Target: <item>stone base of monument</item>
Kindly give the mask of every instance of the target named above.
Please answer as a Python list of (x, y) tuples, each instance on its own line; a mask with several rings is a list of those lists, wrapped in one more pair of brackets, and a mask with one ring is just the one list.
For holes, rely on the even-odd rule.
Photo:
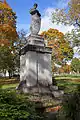
[(62, 90), (58, 90), (58, 86), (54, 86), (50, 85), (51, 86), (45, 86), (41, 84), (37, 84), (34, 86), (26, 86), (26, 84), (23, 84), (21, 81), (20, 83), (17, 90), (20, 90), (21, 93), (36, 94), (34, 95), (38, 94), (36, 95), (43, 95), (41, 96), (46, 95), (48, 95), (56, 98), (60, 98), (64, 95), (64, 91)]
[(41, 86), (37, 84), (38, 85), (27, 87), (21, 87), (21, 89), (20, 90), (24, 93), (37, 94), (43, 94), (41, 95), (45, 94), (48, 95), (52, 95), (51, 90), (50, 92), (49, 87), (43, 86)]
[(30, 35), (26, 38), (26, 42), (27, 42), (25, 46), (21, 49), (20, 54), (20, 83), (17, 89), (24, 93), (28, 93), (37, 94), (35, 93), (44, 94), (51, 95), (55, 97), (57, 97), (63, 94), (64, 93), (62, 93), (58, 91), (58, 87), (57, 86), (53, 86), (52, 84), (52, 80), (51, 63), (51, 57), (52, 49), (48, 47), (45, 46), (45, 43), (43, 38), (39, 35)]

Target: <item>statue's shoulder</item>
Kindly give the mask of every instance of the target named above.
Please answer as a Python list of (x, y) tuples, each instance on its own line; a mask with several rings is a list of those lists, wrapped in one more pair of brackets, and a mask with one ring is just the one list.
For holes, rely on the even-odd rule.
[(30, 10), (30, 14), (32, 14), (32, 15), (36, 13), (36, 9), (32, 8)]
[(41, 15), (37, 9), (31, 8), (30, 10), (30, 14), (33, 15), (37, 13), (37, 14), (40, 18)]
[(41, 17), (41, 15), (37, 9), (36, 11), (38, 16)]

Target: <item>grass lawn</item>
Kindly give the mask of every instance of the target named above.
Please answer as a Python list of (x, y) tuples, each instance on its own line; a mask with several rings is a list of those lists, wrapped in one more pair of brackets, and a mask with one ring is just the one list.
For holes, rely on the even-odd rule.
[(18, 86), (19, 82), (16, 78), (8, 79), (10, 78), (0, 78), (0, 88), (3, 89), (10, 89), (8, 88), (12, 89), (10, 88), (14, 89)]
[(58, 77), (62, 78), (60, 77), (71, 78), (80, 78), (80, 74), (66, 74), (54, 75), (53, 73), (53, 76), (60, 78)]
[(57, 77), (55, 77), (55, 79), (57, 83), (57, 84), (60, 88), (64, 88), (64, 91), (65, 93), (72, 92), (76, 91), (79, 86), (80, 88), (80, 77), (78, 76), (79, 77), (74, 76), (76, 77), (66, 76), (67, 77), (63, 76), (59, 77), (61, 76)]
[[(63, 88), (65, 93), (67, 92), (68, 94), (68, 92), (72, 92), (78, 89), (76, 88), (80, 86), (80, 75), (65, 75), (63, 76), (56, 76), (55, 79), (57, 83), (57, 86), (58, 84), (59, 88)], [(14, 78), (12, 79), (4, 78), (0, 78), (0, 88), (3, 89), (11, 89), (11, 88), (15, 90), (16, 86), (17, 87), (19, 83), (20, 82), (16, 80), (16, 82)]]
[(12, 89), (10, 88), (15, 89), (18, 85), (18, 83), (14, 83), (16, 84), (8, 84), (0, 85), (0, 88), (3, 89), (9, 89), (7, 88)]

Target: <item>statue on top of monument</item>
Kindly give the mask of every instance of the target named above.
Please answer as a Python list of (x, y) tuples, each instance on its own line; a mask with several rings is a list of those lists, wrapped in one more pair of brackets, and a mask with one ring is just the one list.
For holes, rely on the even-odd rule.
[(41, 23), (41, 15), (37, 9), (36, 9), (38, 5), (35, 3), (33, 8), (30, 9), (31, 19), (31, 24), (30, 28), (32, 36), (33, 35), (38, 35), (39, 31), (40, 31)]

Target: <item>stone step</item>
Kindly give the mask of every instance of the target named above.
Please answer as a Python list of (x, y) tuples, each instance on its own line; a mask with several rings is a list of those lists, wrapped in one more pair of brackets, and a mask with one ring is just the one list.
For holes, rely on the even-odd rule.
[(51, 85), (50, 88), (51, 91), (58, 90), (58, 86), (55, 86)]
[(64, 91), (63, 90), (59, 90), (57, 91), (53, 91), (52, 93), (55, 98), (58, 98), (63, 96), (64, 95)]

